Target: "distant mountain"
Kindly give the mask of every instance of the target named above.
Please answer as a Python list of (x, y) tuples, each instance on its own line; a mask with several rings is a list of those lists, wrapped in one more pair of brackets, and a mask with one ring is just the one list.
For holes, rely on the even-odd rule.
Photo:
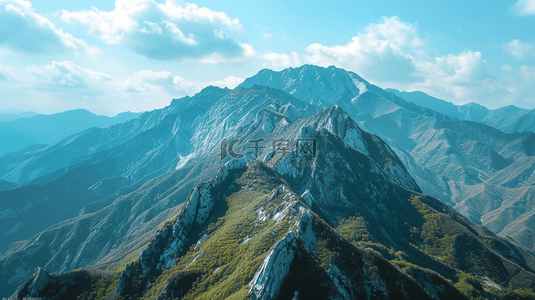
[(506, 133), (525, 132), (530, 131), (535, 133), (535, 110), (522, 109), (511, 105), (493, 110), (488, 109), (481, 105), (474, 103), (470, 103), (463, 105), (455, 105), (449, 102), (435, 98), (419, 91), (411, 92), (400, 91), (393, 89), (387, 89), (385, 90), (415, 104), (432, 109), (443, 114), (456, 118), (460, 120), (465, 120), (477, 122), (496, 128)]
[(15, 183), (9, 182), (4, 180), (0, 180), (0, 192), (9, 190), (14, 189), (18, 187), (19, 187), (19, 185)]
[[(230, 159), (216, 171), (210, 179), (193, 187), (179, 211), (157, 225), (146, 244), (137, 243), (123, 258), (111, 264), (103, 264), (92, 270), (79, 270), (53, 275), (41, 268), (12, 295), (12, 299), (55, 296), (72, 299), (114, 298), (119, 299), (426, 299), (530, 299), (533, 295), (535, 255), (469, 221), (441, 202), (404, 186), (416, 187), (402, 164), (395, 167), (399, 159), (379, 138), (363, 131), (340, 107), (334, 106), (292, 121), (290, 116), (277, 111), (259, 110), (247, 129), (230, 136), (242, 141), (281, 139), (285, 141), (316, 141), (317, 154), (298, 151), (298, 144), (286, 154), (270, 148), (261, 150), (257, 158), (250, 151), (242, 158)], [(84, 246), (89, 255), (103, 249), (95, 246), (101, 236), (94, 231), (89, 231), (94, 238), (85, 240)], [(41, 236), (33, 241), (33, 247), (44, 247), (49, 244)]]
[(0, 123), (3, 122), (11, 121), (16, 120), (22, 118), (27, 118), (39, 115), (38, 113), (30, 111), (26, 112), (18, 111), (0, 111)]
[(121, 123), (136, 117), (140, 114), (130, 112), (122, 113), (114, 117), (98, 116), (86, 110), (79, 109), (50, 115), (36, 115), (31, 117), (19, 118), (15, 120), (0, 123), (0, 139), (2, 142), (0, 145), (0, 156), (4, 155), (11, 152), (16, 152), (29, 146), (36, 144), (50, 144), (68, 136), (93, 127), (105, 128), (117, 123)]

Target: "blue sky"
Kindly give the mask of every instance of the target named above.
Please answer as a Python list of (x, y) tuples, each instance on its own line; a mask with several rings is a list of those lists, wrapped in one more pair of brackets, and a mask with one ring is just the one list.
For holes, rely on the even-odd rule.
[(512, 105), (531, 109), (535, 108), (535, 0), (495, 1), (297, 1), (222, 1), (202, 0), (190, 2), (174, 0), (62, 1), (40, 1), (0, 0), (0, 110), (15, 109), (51, 113), (83, 107), (98, 114), (112, 115), (124, 111), (144, 111), (169, 105), (171, 99), (194, 94), (207, 85), (234, 87), (244, 79), (264, 68), (279, 70), (308, 63), (324, 66), (335, 65), (355, 72), (380, 87), (412, 91), (421, 90), (433, 96), (458, 104), (476, 102), (491, 108)]

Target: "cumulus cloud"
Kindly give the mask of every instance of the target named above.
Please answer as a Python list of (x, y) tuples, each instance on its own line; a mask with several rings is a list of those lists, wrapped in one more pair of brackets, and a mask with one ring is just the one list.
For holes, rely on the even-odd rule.
[(216, 86), (221, 88), (225, 88), (226, 87), (230, 89), (233, 89), (243, 82), (244, 80), (243, 78), (232, 76), (230, 76), (220, 80), (213, 81), (202, 84), (200, 85), (204, 87), (209, 86)]
[[(234, 76), (208, 82), (194, 82), (167, 71), (142, 70), (125, 77), (114, 77), (108, 74), (95, 70), (84, 68), (70, 61), (54, 61), (45, 65), (34, 65), (23, 68), (13, 68), (0, 65), (0, 85), (9, 85), (10, 89), (5, 89), (0, 95), (0, 107), (56, 112), (60, 110), (84, 108), (97, 112), (108, 114), (113, 114), (127, 110), (134, 111), (145, 111), (163, 107), (170, 104), (171, 99), (189, 95), (193, 95), (209, 85), (233, 88), (244, 80)], [(14, 101), (14, 99), (25, 99), (25, 101)]]
[(149, 58), (163, 60), (171, 60), (189, 58), (203, 58), (210, 62), (217, 62), (240, 59), (251, 54), (252, 46), (239, 43), (226, 36), (228, 32), (241, 31), (242, 27), (238, 19), (231, 18), (223, 12), (217, 12), (189, 3), (173, 0), (167, 0), (164, 4), (151, 0), (117, 0), (113, 11), (101, 11), (96, 8), (73, 12), (63, 10), (61, 16), (64, 21), (71, 23), (75, 22), (88, 26), (90, 34), (98, 37), (106, 43), (125, 45), (137, 53)]
[(518, 0), (513, 7), (513, 10), (518, 14), (523, 16), (528, 15), (535, 15), (535, 0)]
[(299, 56), (296, 52), (292, 52), (291, 55), (272, 52), (267, 53), (262, 55), (262, 60), (264, 61), (264, 65), (273, 69), (278, 70), (286, 68), (295, 66), (299, 66), (301, 63)]
[(61, 29), (57, 29), (51, 21), (34, 11), (30, 2), (21, 0), (1, 0), (0, 3), (0, 35), (0, 47), (15, 52), (21, 52), (27, 54), (47, 54), (68, 51), (82, 51), (92, 55), (98, 55), (99, 49), (86, 43), (82, 40), (75, 38)]
[(208, 56), (203, 58), (200, 60), (202, 63), (215, 64), (226, 62), (239, 63), (244, 62), (256, 56), (256, 52), (252, 46), (253, 45), (238, 43), (242, 47), (243, 53), (242, 55), (237, 57), (231, 58), (226, 57), (220, 53), (215, 52)]
[(32, 66), (28, 67), (28, 72), (32, 81), (38, 84), (39, 87), (64, 89), (94, 89), (95, 91), (99, 90), (103, 83), (111, 81), (111, 76), (107, 74), (89, 69), (85, 69), (69, 61), (60, 62), (54, 61), (51, 64), (43, 66)]
[[(316, 43), (306, 47), (307, 54), (301, 56), (305, 62), (324, 66), (335, 65), (355, 72), (364, 78), (382, 87), (391, 87), (409, 91), (420, 90), (439, 98), (460, 104), (472, 101), (494, 107), (511, 104), (526, 106), (518, 100), (526, 98), (529, 89), (532, 95), (534, 90), (528, 87), (532, 69), (527, 67), (516, 70), (507, 65), (502, 66), (503, 73), (498, 75), (487, 63), (480, 51), (465, 50), (461, 53), (444, 55), (436, 57), (432, 56), (424, 40), (420, 36), (416, 25), (403, 22), (397, 16), (388, 18), (384, 17), (380, 23), (368, 25), (345, 45), (326, 46)], [(532, 45), (516, 41), (506, 44), (503, 49), (519, 58), (528, 59)], [(282, 55), (271, 55), (274, 61), (285, 61)]]
[(191, 95), (199, 91), (200, 89), (198, 85), (192, 82), (186, 80), (167, 71), (156, 72), (151, 70), (143, 70), (134, 73), (132, 76), (119, 81), (117, 85), (120, 90), (131, 93), (148, 93), (176, 95)]
[(435, 58), (432, 62), (417, 62), (415, 65), (417, 70), (416, 74), (424, 79), (424, 81), (411, 84), (411, 89), (421, 90), (440, 95), (449, 99), (454, 98), (472, 100), (481, 97), (481, 93), (483, 89), (487, 89), (487, 92), (491, 92), (497, 88), (492, 88), (492, 84), (496, 78), (491, 75), (492, 71), (482, 56), (481, 52), (466, 51), (457, 55), (452, 54)]
[(118, 91), (124, 91), (130, 93), (164, 93), (169, 95), (169, 98), (187, 95), (193, 95), (209, 85), (216, 86), (223, 88), (226, 87), (233, 89), (243, 81), (243, 78), (232, 76), (219, 80), (207, 82), (196, 82), (190, 81), (166, 71), (157, 72), (150, 70), (143, 70), (134, 73), (131, 77), (117, 80), (115, 84), (118, 88)]
[(515, 39), (503, 45), (502, 46), (503, 50), (505, 51), (516, 58), (516, 59), (521, 60), (535, 58), (535, 46), (531, 44), (526, 42), (522, 42), (516, 39)]
[(384, 17), (381, 23), (368, 25), (363, 32), (359, 33), (346, 45), (327, 46), (316, 43), (309, 46), (305, 49), (309, 54), (306, 58), (309, 63), (325, 66), (335, 65), (350, 69), (372, 80), (382, 82), (405, 80), (410, 80), (415, 70), (414, 63), (414, 56), (419, 54), (424, 43), (418, 35), (418, 30), (416, 26), (411, 24), (402, 22), (398, 16), (388, 18)]
[(500, 104), (496, 106), (510, 105), (511, 104), (521, 107), (535, 109), (535, 66), (529, 65), (522, 65), (517, 68), (512, 68), (508, 71), (506, 76), (501, 77), (496, 84), (499, 84), (502, 89), (506, 91), (496, 102)]

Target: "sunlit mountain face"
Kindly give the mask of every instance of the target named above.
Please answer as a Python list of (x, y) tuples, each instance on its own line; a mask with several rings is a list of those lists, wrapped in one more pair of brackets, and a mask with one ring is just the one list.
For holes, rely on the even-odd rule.
[[(173, 100), (167, 107), (147, 112), (111, 126), (81, 131), (47, 145), (35, 145), (0, 157), (0, 225), (2, 229), (0, 267), (1, 295), (13, 299), (33, 298), (54, 299), (474, 299), (533, 299), (535, 295), (535, 246), (531, 190), (535, 137), (531, 131), (510, 132), (490, 121), (493, 112), (478, 120), (451, 113), (452, 106), (437, 99), (426, 106), (404, 93), (380, 88), (355, 73), (340, 68), (305, 65), (276, 72), (265, 68), (233, 89), (210, 86), (193, 95)], [(509, 110), (511, 120), (523, 120), (526, 110)]]

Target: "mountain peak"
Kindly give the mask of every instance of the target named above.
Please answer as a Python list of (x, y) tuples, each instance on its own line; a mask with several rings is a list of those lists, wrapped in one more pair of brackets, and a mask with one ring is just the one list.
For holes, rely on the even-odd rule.
[(369, 83), (356, 74), (333, 66), (327, 68), (311, 65), (304, 65), (297, 68), (288, 68), (278, 72), (267, 70), (260, 71), (256, 75), (245, 80), (239, 87), (245, 87), (249, 88), (255, 85), (269, 86), (286, 92), (303, 101), (319, 107), (330, 106), (353, 98), (363, 93), (370, 87)]

